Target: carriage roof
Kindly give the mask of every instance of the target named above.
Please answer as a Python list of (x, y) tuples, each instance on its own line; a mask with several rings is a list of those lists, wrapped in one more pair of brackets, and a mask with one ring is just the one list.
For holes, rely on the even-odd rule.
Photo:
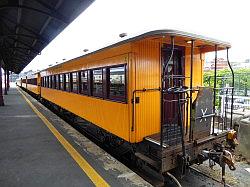
[(203, 35), (194, 34), (176, 30), (167, 29), (163, 30), (156, 30), (148, 32), (145, 33), (134, 37), (129, 38), (124, 40), (108, 46), (92, 52), (69, 60), (51, 67), (43, 69), (42, 71), (52, 68), (56, 67), (63, 64), (76, 59), (95, 54), (104, 50), (119, 46), (127, 43), (134, 42), (145, 39), (152, 39), (156, 40), (157, 39), (161, 40), (161, 39), (165, 38), (165, 42), (166, 41), (170, 42), (170, 36), (174, 36), (177, 40), (182, 41), (183, 45), (188, 45), (188, 41), (194, 40), (195, 42), (195, 46), (201, 48), (202, 52), (210, 52), (215, 50), (215, 45), (217, 46), (217, 50), (223, 50), (231, 47), (231, 43), (223, 41), (208, 37), (202, 36)]

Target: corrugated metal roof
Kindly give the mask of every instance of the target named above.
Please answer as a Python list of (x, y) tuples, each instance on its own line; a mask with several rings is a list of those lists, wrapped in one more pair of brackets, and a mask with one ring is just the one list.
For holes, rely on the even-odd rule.
[(83, 11), (95, 0), (23, 0), (0, 0), (0, 63), (3, 59), (3, 67), (13, 72), (18, 73), (22, 71), (48, 44)]

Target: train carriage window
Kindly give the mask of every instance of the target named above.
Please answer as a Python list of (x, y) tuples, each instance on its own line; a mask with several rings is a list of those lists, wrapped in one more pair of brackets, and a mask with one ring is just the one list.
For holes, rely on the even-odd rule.
[(93, 96), (102, 97), (103, 95), (103, 73), (102, 69), (96, 69), (92, 71), (94, 72), (93, 73), (92, 80), (93, 78), (92, 85), (92, 92)]
[(77, 85), (78, 81), (77, 78), (78, 80), (77, 72), (74, 72), (71, 74), (72, 78), (71, 76), (72, 82), (72, 92), (77, 93), (78, 93), (78, 83)]
[(52, 78), (50, 74), (49, 79), (49, 88), (52, 88)]
[(53, 82), (52, 87), (53, 89), (57, 89), (57, 86), (56, 75), (54, 75), (52, 76)]
[(53, 88), (53, 84), (54, 80), (53, 81), (53, 76), (50, 76), (50, 88)]
[(50, 88), (54, 88), (54, 76), (52, 76), (54, 75), (50, 76), (51, 82)]
[(60, 79), (59, 75), (60, 74), (56, 75), (56, 89), (60, 90)]
[(41, 87), (43, 87), (43, 77), (41, 77)]
[(87, 94), (88, 92), (88, 71), (81, 71), (80, 74), (80, 91), (81, 89), (80, 93), (83, 94)]
[(64, 83), (64, 75), (62, 74), (59, 75), (60, 86), (60, 90), (65, 90)]
[(50, 88), (54, 88), (54, 84), (55, 86), (54, 82), (55, 84), (54, 75), (51, 75), (50, 78)]
[(47, 87), (47, 80), (45, 75), (44, 80), (44, 87)]
[(125, 101), (126, 99), (126, 67), (125, 65), (121, 65), (123, 66), (111, 67), (109, 69), (109, 73), (108, 71), (109, 76), (108, 89), (108, 95), (109, 99), (120, 101)]
[(49, 88), (50, 83), (50, 79), (48, 75), (47, 77), (47, 88)]
[(48, 78), (48, 88), (51, 88), (51, 80), (50, 76), (46, 77)]
[(45, 77), (42, 77), (43, 81), (43, 87), (45, 87)]
[(49, 77), (47, 75), (46, 80), (46, 87), (49, 88)]
[(63, 74), (65, 75), (65, 80), (64, 78), (65, 82), (65, 91), (68, 91), (69, 93), (70, 89), (70, 80), (69, 73), (65, 73), (67, 74)]
[(37, 78), (34, 78), (33, 81), (33, 85), (37, 85)]

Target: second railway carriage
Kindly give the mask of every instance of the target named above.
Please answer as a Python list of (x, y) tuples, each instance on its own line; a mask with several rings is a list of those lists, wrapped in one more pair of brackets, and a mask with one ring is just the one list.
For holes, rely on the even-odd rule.
[(32, 75), (28, 77), (27, 76), (26, 83), (27, 81), (26, 85), (26, 89), (30, 92), (34, 94), (39, 96), (40, 94), (40, 84), (41, 80), (40, 79), (40, 73), (36, 73)]
[(41, 90), (40, 84), (41, 82), (40, 77), (40, 73), (34, 73), (34, 74), (23, 77), (16, 81), (18, 86), (25, 89), (26, 90), (30, 93), (34, 95), (35, 96), (40, 97), (40, 88)]
[[(205, 59), (205, 53), (215, 51), (216, 56), (218, 50), (227, 50), (231, 47), (229, 43), (201, 36), (174, 30), (159, 30), (146, 33), (136, 37), (128, 39), (102, 49), (41, 71), (37, 80), (41, 80), (40, 96), (49, 101), (94, 124), (117, 138), (130, 143), (137, 157), (162, 173), (181, 165), (183, 170), (193, 162), (201, 162), (211, 156), (206, 151), (214, 150), (219, 153), (216, 158), (221, 160), (218, 155), (222, 157), (225, 152), (221, 151), (222, 143), (226, 139), (228, 132), (228, 127), (232, 127), (230, 120), (224, 123), (222, 127), (216, 126), (216, 82), (213, 89), (203, 87), (203, 70)], [(215, 67), (215, 80), (216, 78), (216, 65)]]

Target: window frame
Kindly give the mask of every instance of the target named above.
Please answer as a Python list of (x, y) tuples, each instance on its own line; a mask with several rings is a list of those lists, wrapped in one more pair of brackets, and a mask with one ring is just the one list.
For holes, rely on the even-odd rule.
[[(66, 73), (64, 73), (64, 91), (69, 92), (71, 92), (70, 86), (71, 88), (71, 83), (70, 76), (71, 78), (70, 74), (72, 73), (68, 72)], [(68, 82), (66, 82), (66, 78), (68, 75)], [(68, 87), (66, 86), (68, 83)]]
[(47, 86), (45, 87), (49, 88), (49, 76), (45, 76), (47, 77)]
[[(104, 82), (103, 77), (104, 79), (103, 73), (103, 69), (106, 67), (97, 67), (99, 68), (94, 68), (90, 70), (91, 72), (91, 76), (90, 74), (91, 79), (90, 84), (91, 82), (91, 96), (99, 98), (104, 98)], [(94, 71), (96, 70), (100, 70), (101, 68), (102, 74), (102, 92), (101, 94), (97, 93), (98, 94), (94, 93)]]
[(56, 89), (56, 75), (52, 75), (52, 89)]
[(50, 88), (50, 78), (51, 77), (47, 76), (47, 88)]
[(61, 73), (59, 75), (59, 82), (60, 86), (59, 87), (60, 89), (58, 90), (64, 91), (64, 86), (65, 88), (64, 81), (64, 75), (65, 74)]
[(51, 75), (49, 76), (50, 82), (49, 88), (53, 89), (53, 75)]
[(59, 90), (60, 90), (60, 79), (59, 74), (54, 75), (56, 76), (56, 89)]
[(43, 87), (43, 83), (44, 83), (43, 77), (41, 77), (41, 85), (39, 86)]
[[(79, 92), (79, 82), (78, 71), (73, 71), (75, 72), (71, 72), (70, 75), (71, 79), (70, 77), (71, 81), (70, 82), (71, 84), (71, 89), (70, 89), (72, 93), (74, 93), (78, 94)], [(76, 81), (74, 84), (73, 80), (73, 73), (77, 74), (76, 75)], [(76, 85), (76, 90), (74, 90), (74, 85), (75, 83)]]
[[(90, 70), (86, 70), (88, 69), (79, 71), (79, 94), (84, 95), (92, 95), (90, 94), (89, 93), (90, 88), (89, 85), (89, 80), (90, 82), (89, 78)], [(87, 72), (87, 80), (86, 85), (87, 83), (87, 89), (83, 90), (83, 86), (81, 85), (83, 85), (82, 78), (82, 73), (84, 73)]]
[[(108, 66), (107, 71), (107, 99), (113, 101), (125, 103), (127, 103), (127, 64), (116, 64), (118, 65)], [(112, 95), (110, 93), (110, 69), (113, 68), (117, 68), (119, 67), (124, 67), (124, 80), (125, 78), (124, 82), (125, 86), (124, 84), (125, 93), (124, 97)]]

